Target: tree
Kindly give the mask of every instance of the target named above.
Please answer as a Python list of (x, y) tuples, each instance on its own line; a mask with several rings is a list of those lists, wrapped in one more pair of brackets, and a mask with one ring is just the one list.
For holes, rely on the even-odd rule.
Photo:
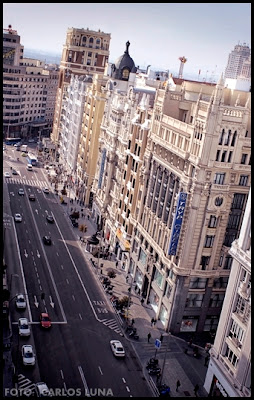
[(129, 298), (128, 296), (126, 296), (122, 297), (122, 298), (118, 300), (118, 305), (119, 303), (120, 308), (123, 308), (128, 306)]
[(114, 279), (116, 276), (116, 274), (114, 270), (110, 270), (109, 272), (108, 270), (107, 276), (112, 279)]
[(87, 226), (85, 224), (81, 224), (80, 226), (79, 224), (79, 230), (82, 232), (86, 232), (87, 230)]

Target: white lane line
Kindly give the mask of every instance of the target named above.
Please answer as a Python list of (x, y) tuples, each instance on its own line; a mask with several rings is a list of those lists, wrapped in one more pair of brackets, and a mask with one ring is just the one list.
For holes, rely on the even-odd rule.
[(129, 393), (130, 391), (130, 390), (128, 386), (126, 386), (126, 389)]
[(39, 287), (42, 292), (42, 289), (41, 284)]
[(66, 279), (67, 284), (69, 284), (69, 282), (67, 278)]
[(72, 295), (73, 300), (75, 301), (75, 297), (76, 296)]
[(122, 379), (123, 383), (126, 383), (125, 379), (123, 377)]
[(39, 277), (39, 275), (37, 271), (36, 275), (38, 279)]
[(62, 379), (64, 379), (63, 371), (61, 369), (60, 372)]
[(78, 367), (81, 377), (85, 390), (86, 393), (86, 397), (91, 397), (90, 395), (88, 386), (86, 381), (85, 378), (83, 371), (81, 366), (78, 366)]
[(63, 265), (61, 265), (61, 268), (64, 269)]
[(79, 312), (79, 316), (82, 321), (82, 317), (80, 313)]
[(102, 371), (100, 366), (98, 366), (99, 372), (100, 370), (101, 375), (103, 375)]

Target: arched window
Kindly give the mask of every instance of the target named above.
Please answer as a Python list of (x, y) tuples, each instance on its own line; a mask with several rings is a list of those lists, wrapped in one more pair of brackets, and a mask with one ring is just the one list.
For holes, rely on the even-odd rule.
[(231, 146), (234, 146), (235, 144), (237, 133), (237, 131), (235, 131), (232, 138)]
[(89, 43), (93, 44), (93, 38), (91, 37), (90, 36)]
[(86, 36), (82, 36), (84, 37), (82, 39), (83, 43), (85, 43), (87, 39)]
[(97, 39), (96, 42), (96, 44), (100, 44), (100, 39)]
[(220, 146), (223, 142), (223, 139), (225, 131), (224, 128), (221, 133), (220, 139), (219, 142)]
[(221, 158), (221, 162), (225, 162), (225, 158), (226, 158), (227, 151), (223, 151)]
[(226, 136), (224, 141), (224, 145), (228, 145), (230, 140), (231, 132), (231, 130), (229, 130), (227, 135)]
[(124, 68), (122, 72), (122, 78), (126, 80), (128, 80), (129, 76), (129, 70), (126, 68)]

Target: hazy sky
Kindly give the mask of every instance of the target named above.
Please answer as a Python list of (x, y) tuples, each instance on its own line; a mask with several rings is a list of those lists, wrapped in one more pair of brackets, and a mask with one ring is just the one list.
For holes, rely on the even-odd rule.
[(125, 50), (125, 44), (129, 39), (130, 43), (129, 52), (134, 61), (136, 66), (145, 67), (150, 64), (152, 69), (160, 69), (178, 72), (180, 63), (178, 59), (182, 55), (188, 59), (184, 67), (184, 75), (191, 74), (197, 75), (200, 68), (201, 75), (209, 77), (214, 71), (216, 76), (225, 69), (229, 54), (238, 42), (250, 45), (251, 25), (251, 10), (250, 3), (105, 3), (4, 3), (3, 12), (3, 27), (7, 28), (10, 23), (21, 37), (21, 43), (26, 48), (54, 52), (61, 55), (66, 38), (67, 28), (88, 28), (96, 31), (100, 30), (111, 34), (110, 51), (109, 61), (114, 62)]

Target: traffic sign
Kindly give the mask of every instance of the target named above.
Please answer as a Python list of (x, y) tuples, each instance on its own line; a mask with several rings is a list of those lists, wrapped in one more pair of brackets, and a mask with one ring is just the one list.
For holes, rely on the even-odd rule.
[(155, 342), (155, 348), (160, 349), (161, 345), (161, 341), (158, 339), (156, 339)]

